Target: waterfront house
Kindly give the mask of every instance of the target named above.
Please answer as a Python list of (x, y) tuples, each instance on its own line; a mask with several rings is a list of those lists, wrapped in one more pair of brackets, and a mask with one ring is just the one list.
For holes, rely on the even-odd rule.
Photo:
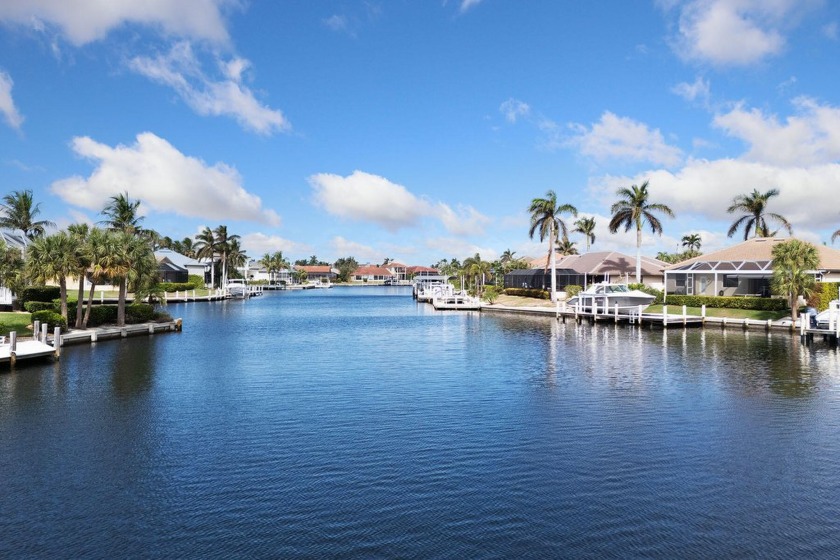
[[(7, 248), (17, 249), (23, 253), (26, 245), (26, 240), (22, 234), (13, 232), (8, 230), (0, 229), (0, 238)], [(10, 306), (15, 296), (9, 288), (1, 285), (0, 283), (0, 306)]]
[[(563, 291), (567, 285), (577, 285), (585, 288), (590, 284), (603, 282), (616, 283), (635, 283), (636, 257), (612, 251), (606, 252), (592, 252), (580, 255), (556, 255), (556, 283), (558, 291)], [(512, 271), (504, 275), (504, 288), (523, 288), (550, 289), (551, 283), (550, 263), (546, 268), (547, 255), (530, 261), (532, 268)], [(643, 256), (641, 260), (642, 283), (657, 289), (662, 289), (664, 285), (663, 268), (668, 264), (654, 258)]]
[(162, 281), (167, 282), (187, 282), (190, 275), (195, 275), (200, 277), (207, 281), (206, 274), (210, 268), (209, 263), (203, 263), (171, 250), (172, 249), (160, 249), (154, 252), (155, 259), (157, 260), (159, 273)]
[(407, 266), (406, 269), (406, 275), (407, 279), (414, 279), (420, 277), (436, 277), (440, 275), (439, 270), (435, 268), (423, 266)]
[[(771, 293), (771, 281), (773, 273), (772, 249), (778, 244), (790, 240), (787, 238), (753, 238), (733, 246), (700, 256), (664, 268), (666, 294), (714, 296), (752, 296), (769, 297)], [(820, 260), (820, 267), (812, 272), (818, 281), (835, 282), (840, 281), (840, 251), (821, 245), (816, 245)]]
[(389, 263), (382, 266), (388, 270), (389, 270), (394, 280), (401, 281), (405, 281), (407, 278), (407, 265), (394, 261)]
[(387, 280), (395, 280), (396, 276), (387, 268), (381, 266), (369, 265), (363, 265), (354, 270), (351, 276), (351, 280), (358, 282), (383, 282)]
[(294, 268), (306, 272), (307, 281), (324, 282), (334, 282), (338, 275), (339, 271), (336, 269), (328, 265), (295, 265)]

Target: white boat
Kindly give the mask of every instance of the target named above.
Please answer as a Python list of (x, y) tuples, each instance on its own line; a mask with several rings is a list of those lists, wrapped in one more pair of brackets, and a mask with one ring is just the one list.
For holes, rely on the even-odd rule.
[(837, 329), (837, 322), (840, 321), (840, 300), (835, 300), (829, 303), (829, 308), (821, 312), (816, 315), (816, 328), (823, 329)]
[(591, 285), (585, 290), (566, 301), (567, 307), (575, 307), (579, 304), (581, 310), (613, 311), (617, 304), (620, 310), (636, 309), (640, 306), (647, 307), (655, 300), (655, 296), (638, 290), (631, 290), (627, 284), (619, 284), (600, 283)]
[(230, 298), (237, 299), (246, 299), (248, 296), (248, 287), (247, 282), (243, 279), (229, 279), (225, 287), (227, 293)]
[(480, 299), (461, 293), (448, 294), (436, 296), (432, 300), (433, 307), (437, 310), (480, 310), (481, 306)]

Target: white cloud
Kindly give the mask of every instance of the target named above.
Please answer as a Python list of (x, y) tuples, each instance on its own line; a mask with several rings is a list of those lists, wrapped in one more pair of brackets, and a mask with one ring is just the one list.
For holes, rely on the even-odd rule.
[(285, 131), (292, 127), (281, 111), (269, 108), (256, 99), (252, 91), (242, 83), (243, 72), (251, 65), (246, 59), (238, 58), (226, 62), (219, 60), (217, 62), (226, 79), (216, 80), (205, 74), (188, 41), (182, 41), (173, 46), (169, 53), (152, 58), (146, 57), (136, 57), (129, 61), (129, 67), (136, 72), (154, 81), (173, 88), (188, 105), (197, 113), (204, 116), (231, 116), (243, 127), (264, 135)]
[(690, 102), (697, 102), (704, 106), (708, 105), (710, 94), (710, 82), (698, 76), (693, 83), (682, 82), (674, 86), (670, 91)]
[(461, 206), (456, 210), (441, 202), (434, 204), (413, 194), (404, 186), (394, 183), (383, 177), (356, 170), (347, 177), (325, 173), (313, 175), (307, 179), (314, 191), (316, 204), (333, 215), (352, 220), (374, 223), (390, 231), (418, 225), (423, 218), (436, 218), (454, 235), (480, 235), (489, 219), (470, 206)]
[(732, 159), (710, 160), (690, 160), (680, 171), (654, 170), (632, 177), (602, 177), (590, 187), (607, 204), (614, 201), (616, 189), (649, 180), (651, 200), (669, 205), (676, 215), (698, 215), (730, 224), (736, 217), (726, 212), (734, 197), (757, 189), (762, 192), (775, 188), (781, 193), (770, 201), (769, 211), (781, 214), (791, 222), (795, 233), (822, 228), (838, 228), (838, 205), (821, 203), (835, 199), (840, 178), (840, 164), (833, 163), (804, 167), (794, 166), (788, 167)]
[(134, 145), (112, 147), (99, 143), (88, 137), (75, 137), (72, 142), (72, 149), (80, 156), (96, 163), (96, 168), (88, 178), (76, 176), (54, 182), (50, 189), (65, 201), (73, 205), (93, 210), (100, 210), (110, 197), (126, 191), (133, 197), (141, 200), (146, 211), (175, 213), (183, 216), (213, 219), (253, 221), (278, 226), (281, 218), (272, 210), (263, 209), (260, 198), (246, 191), (241, 184), (241, 178), (235, 169), (221, 162), (209, 166), (199, 159), (184, 155), (165, 140), (147, 131), (138, 135)]
[(374, 262), (382, 262), (386, 256), (383, 252), (367, 245), (345, 239), (344, 237), (336, 236), (329, 242), (334, 255), (336, 255), (336, 259), (353, 256), (359, 262), (363, 262), (367, 261)]
[(446, 237), (438, 237), (434, 238), (428, 238), (424, 240), (426, 248), (433, 250), (432, 257), (435, 261), (440, 258), (456, 258), (462, 261), (466, 258), (471, 257), (479, 253), (483, 260), (491, 261), (497, 258), (500, 254), (499, 250), (489, 247), (483, 247), (462, 239)]
[(282, 251), (287, 260), (291, 261), (296, 259), (289, 257), (294, 254), (311, 254), (314, 250), (311, 245), (290, 240), (274, 235), (270, 235), (260, 232), (252, 232), (241, 236), (241, 244), (252, 258), (258, 259), (266, 253), (272, 253), (276, 251)]
[(798, 114), (787, 118), (782, 124), (775, 115), (766, 115), (758, 109), (749, 110), (740, 105), (728, 113), (716, 116), (712, 124), (721, 129), (728, 135), (745, 141), (750, 147), (743, 159), (778, 165), (804, 166), (838, 161), (840, 157), (840, 108), (826, 105), (821, 105), (811, 98), (799, 97), (794, 100), (794, 106)]
[(460, 8), (459, 8), (462, 13), (481, 3), (482, 0), (461, 0), (460, 4)]
[(24, 119), (15, 105), (12, 95), (13, 79), (6, 73), (0, 70), (0, 110), (9, 126), (16, 129), (20, 129)]
[(225, 7), (238, 5), (237, 0), (143, 0), (108, 0), (104, 3), (85, 0), (3, 0), (0, 4), (0, 20), (28, 26), (36, 29), (45, 29), (45, 24), (57, 27), (70, 43), (79, 46), (104, 38), (110, 31), (127, 24), (138, 24), (158, 28), (168, 35), (187, 37), (224, 44), (229, 38), (222, 12)]
[(645, 161), (660, 165), (671, 166), (679, 164), (682, 159), (682, 153), (680, 149), (667, 144), (658, 129), (651, 129), (645, 124), (626, 117), (620, 117), (610, 112), (605, 112), (599, 122), (593, 124), (590, 128), (577, 124), (571, 126), (577, 134), (569, 140), (569, 144), (577, 146), (582, 154), (600, 161), (619, 159), (634, 161)]
[(789, 14), (798, 6), (795, 0), (775, 0), (770, 2), (763, 0), (693, 0), (683, 4), (679, 21), (679, 49), (684, 57), (723, 65), (748, 65), (781, 52), (786, 42), (781, 30), (782, 26), (790, 22)]
[(506, 120), (511, 123), (515, 123), (519, 118), (528, 116), (530, 112), (530, 108), (528, 104), (513, 98), (509, 98), (500, 105), (499, 109), (505, 117)]

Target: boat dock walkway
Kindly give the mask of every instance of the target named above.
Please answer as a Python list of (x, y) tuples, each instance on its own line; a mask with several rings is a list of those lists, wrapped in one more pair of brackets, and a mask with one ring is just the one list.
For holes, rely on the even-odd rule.
[(35, 324), (33, 329), (34, 335), (31, 340), (19, 340), (15, 332), (10, 333), (9, 337), (4, 337), (0, 345), (0, 363), (7, 363), (12, 366), (21, 361), (49, 357), (59, 359), (62, 347), (69, 344), (93, 343), (102, 340), (168, 332), (178, 332), (182, 330), (182, 319), (177, 319), (173, 321), (127, 325), (123, 327), (100, 327), (81, 330), (75, 330), (63, 333), (57, 327), (52, 334), (48, 333), (46, 325)]

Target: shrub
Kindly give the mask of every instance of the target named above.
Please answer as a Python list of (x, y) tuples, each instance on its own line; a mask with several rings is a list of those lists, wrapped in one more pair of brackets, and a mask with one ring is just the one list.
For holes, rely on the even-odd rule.
[(117, 306), (113, 305), (96, 305), (91, 308), (90, 319), (89, 317), (88, 326), (93, 327), (109, 323), (115, 323), (117, 316)]
[(168, 293), (172, 293), (178, 291), (184, 291), (196, 289), (191, 282), (182, 283), (170, 282), (162, 282), (157, 285), (155, 289)]
[(193, 289), (201, 289), (205, 287), (204, 277), (197, 275), (189, 275), (188, 279), (188, 283), (191, 284)]
[(527, 297), (542, 299), (550, 299), (550, 294), (547, 290), (531, 288), (506, 288), (504, 291), (505, 294), (514, 296)]
[(840, 283), (834, 282), (822, 282), (815, 285), (815, 292), (813, 296), (808, 299), (808, 305), (815, 307), (818, 311), (822, 311), (828, 309), (829, 303), (838, 298), (838, 288), (840, 288)]
[(58, 312), (58, 308), (54, 302), (28, 301), (24, 305), (25, 310), (30, 313), (35, 313), (41, 311), (49, 311)]
[(49, 310), (43, 310), (32, 313), (31, 317), (33, 324), (37, 320), (42, 324), (46, 323), (48, 325), (48, 329), (51, 331), (57, 326), (64, 330), (67, 328), (67, 322), (60, 314)]
[(747, 297), (724, 297), (702, 296), (672, 295), (668, 295), (666, 305), (685, 305), (689, 307), (700, 307), (705, 304), (707, 308), (719, 308), (742, 309), (765, 311), (783, 311), (789, 308), (785, 299), (775, 298)]
[(32, 301), (49, 302), (60, 297), (60, 288), (56, 286), (30, 286), (23, 289), (18, 296), (18, 300), (21, 306), (25, 306), (26, 302)]
[(151, 321), (154, 317), (154, 308), (152, 305), (143, 303), (134, 303), (126, 306), (125, 310), (126, 312), (126, 323), (141, 323)]
[(498, 299), (499, 293), (498, 289), (494, 286), (486, 286), (484, 293), (484, 299), (492, 304)]
[(576, 296), (583, 290), (582, 286), (578, 285), (567, 285), (564, 290), (568, 298)]

